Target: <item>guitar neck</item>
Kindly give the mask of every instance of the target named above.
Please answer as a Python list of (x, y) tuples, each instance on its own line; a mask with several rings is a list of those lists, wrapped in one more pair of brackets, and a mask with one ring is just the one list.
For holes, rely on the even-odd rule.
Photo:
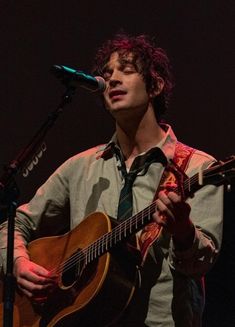
[[(152, 215), (155, 211), (155, 203), (153, 202), (147, 207), (133, 216), (121, 222), (114, 228), (110, 232), (105, 234), (85, 249), (86, 257), (86, 261), (89, 262), (112, 249), (115, 245), (141, 230), (146, 225), (152, 221)], [(180, 185), (171, 190), (184, 195), (185, 199), (194, 195), (193, 194), (204, 186), (209, 184), (218, 186), (226, 183), (230, 183), (235, 174), (234, 168), (235, 162), (235, 156), (231, 156), (226, 162), (219, 161), (214, 165), (202, 171), (200, 171), (191, 177), (189, 177), (178, 183)]]
[[(146, 225), (152, 221), (152, 216), (155, 211), (155, 201), (147, 207), (138, 213), (131, 217), (125, 220), (118, 223), (110, 232), (103, 235), (93, 243), (83, 250), (86, 252), (86, 259), (87, 263), (107, 252), (120, 242), (128, 238), (139, 231)], [(185, 196), (188, 197), (197, 190), (203, 186), (199, 184), (199, 174), (195, 174), (194, 176), (185, 180), (182, 186)], [(177, 191), (176, 187), (173, 191)]]
[[(83, 255), (81, 256), (83, 261), (87, 264), (99, 257), (113, 248), (115, 245), (141, 230), (143, 227), (152, 221), (152, 216), (155, 211), (155, 201), (147, 207), (133, 216), (121, 222), (109, 232), (103, 235), (93, 243), (86, 248), (82, 250)], [(234, 168), (235, 162), (235, 156), (231, 156), (226, 162), (219, 162), (205, 170), (198, 173), (189, 178), (187, 178), (180, 182), (178, 187), (171, 189), (177, 193), (183, 194), (185, 199), (192, 196), (198, 190), (204, 186), (209, 184), (218, 186), (226, 183), (230, 183), (233, 178), (234, 180), (235, 172)]]
[(86, 249), (82, 249), (86, 257), (85, 262), (88, 263), (99, 257), (110, 250), (116, 245), (122, 241), (128, 238), (132, 235), (137, 233), (140, 230), (152, 220), (152, 215), (155, 211), (155, 203), (152, 204), (137, 214), (121, 222), (109, 232), (103, 235), (93, 243), (89, 245)]
[[(94, 242), (73, 255), (64, 264), (67, 266), (71, 266), (79, 262), (86, 265), (98, 258), (110, 250), (116, 245), (142, 229), (146, 225), (152, 221), (152, 216), (155, 211), (155, 201), (147, 207), (133, 216), (125, 220), (118, 223), (111, 231), (104, 234)], [(191, 177), (178, 182), (179, 186), (175, 188), (171, 188), (171, 190), (183, 195), (185, 199), (193, 195), (198, 190), (204, 186), (209, 184), (218, 186), (224, 184), (230, 184), (235, 176), (235, 156), (231, 156), (226, 162), (216, 162), (216, 164), (203, 171), (197, 173)]]

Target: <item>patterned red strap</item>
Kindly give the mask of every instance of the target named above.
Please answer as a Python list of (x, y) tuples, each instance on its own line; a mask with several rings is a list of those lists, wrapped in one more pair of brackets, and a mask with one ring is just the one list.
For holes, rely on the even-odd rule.
[[(155, 222), (151, 222), (142, 230), (139, 241), (140, 245), (141, 254), (144, 262), (147, 254), (150, 247), (157, 239), (161, 233), (162, 227)], [(182, 143), (178, 142), (176, 144), (175, 153), (173, 161), (180, 169), (183, 173), (187, 169), (188, 163), (195, 150), (194, 149)], [(153, 202), (157, 199), (158, 194), (162, 189), (166, 189), (169, 185), (178, 184), (178, 180), (172, 169), (165, 169), (163, 173), (162, 177), (157, 190), (154, 197)]]

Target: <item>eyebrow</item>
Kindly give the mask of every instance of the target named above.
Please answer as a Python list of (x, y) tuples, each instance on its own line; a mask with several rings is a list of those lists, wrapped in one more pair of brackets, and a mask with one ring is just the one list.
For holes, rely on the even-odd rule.
[(133, 65), (134, 64), (133, 59), (134, 58), (120, 58), (119, 62), (122, 64), (132, 64)]
[[(128, 65), (132, 65), (136, 70), (137, 71), (138, 71), (138, 67), (136, 63), (134, 62), (133, 58), (126, 58), (122, 57), (118, 59), (118, 63), (122, 66), (121, 67)], [(102, 71), (103, 73), (106, 72), (111, 69), (109, 66), (108, 62), (103, 66)]]

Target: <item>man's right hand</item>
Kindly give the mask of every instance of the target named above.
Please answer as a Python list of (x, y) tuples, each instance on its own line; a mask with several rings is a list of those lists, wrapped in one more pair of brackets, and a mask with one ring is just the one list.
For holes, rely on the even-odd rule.
[(42, 303), (46, 301), (47, 295), (56, 285), (57, 281), (57, 276), (51, 276), (49, 271), (24, 257), (16, 258), (14, 265), (14, 275), (15, 275), (18, 287), (25, 295), (35, 302)]

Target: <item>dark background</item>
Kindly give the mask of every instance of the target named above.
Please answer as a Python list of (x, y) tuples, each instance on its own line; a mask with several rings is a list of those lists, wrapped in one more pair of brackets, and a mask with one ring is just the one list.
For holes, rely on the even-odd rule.
[[(61, 64), (89, 72), (96, 49), (103, 41), (121, 29), (131, 34), (145, 33), (156, 37), (161, 47), (165, 48), (172, 62), (176, 83), (172, 104), (168, 112), (167, 119), (172, 125), (179, 139), (190, 145), (201, 149), (221, 159), (235, 153), (234, 144), (234, 62), (235, 55), (234, 40), (235, 0), (172, 1), (168, 0), (124, 1), (107, 0), (99, 1), (58, 0), (54, 1), (45, 0), (37, 1), (0, 1), (0, 140), (0, 166), (9, 163), (28, 142), (46, 119), (49, 113), (55, 110), (64, 91), (63, 85), (49, 72), (52, 64)], [(113, 131), (113, 121), (105, 111), (97, 105), (95, 96), (85, 90), (78, 88), (71, 104), (66, 107), (53, 128), (46, 136), (47, 149), (39, 163), (27, 179), (17, 175), (17, 181), (21, 194), (19, 203), (26, 201), (32, 196), (36, 189), (65, 159), (91, 146), (108, 141)], [(226, 230), (230, 231), (224, 237), (225, 250), (208, 283), (210, 297), (207, 301), (206, 319), (210, 319), (217, 312), (222, 312), (225, 307), (224, 298), (229, 299), (226, 303), (226, 308), (235, 302), (233, 293), (227, 295), (228, 276), (224, 279), (225, 270), (235, 273), (231, 265), (224, 268), (226, 262), (231, 262), (234, 257), (234, 247), (232, 247), (234, 219), (234, 191), (226, 196)], [(225, 326), (224, 321), (221, 325), (216, 318), (218, 326)], [(230, 272), (229, 278), (235, 278)], [(217, 326), (215, 322), (210, 326)]]

